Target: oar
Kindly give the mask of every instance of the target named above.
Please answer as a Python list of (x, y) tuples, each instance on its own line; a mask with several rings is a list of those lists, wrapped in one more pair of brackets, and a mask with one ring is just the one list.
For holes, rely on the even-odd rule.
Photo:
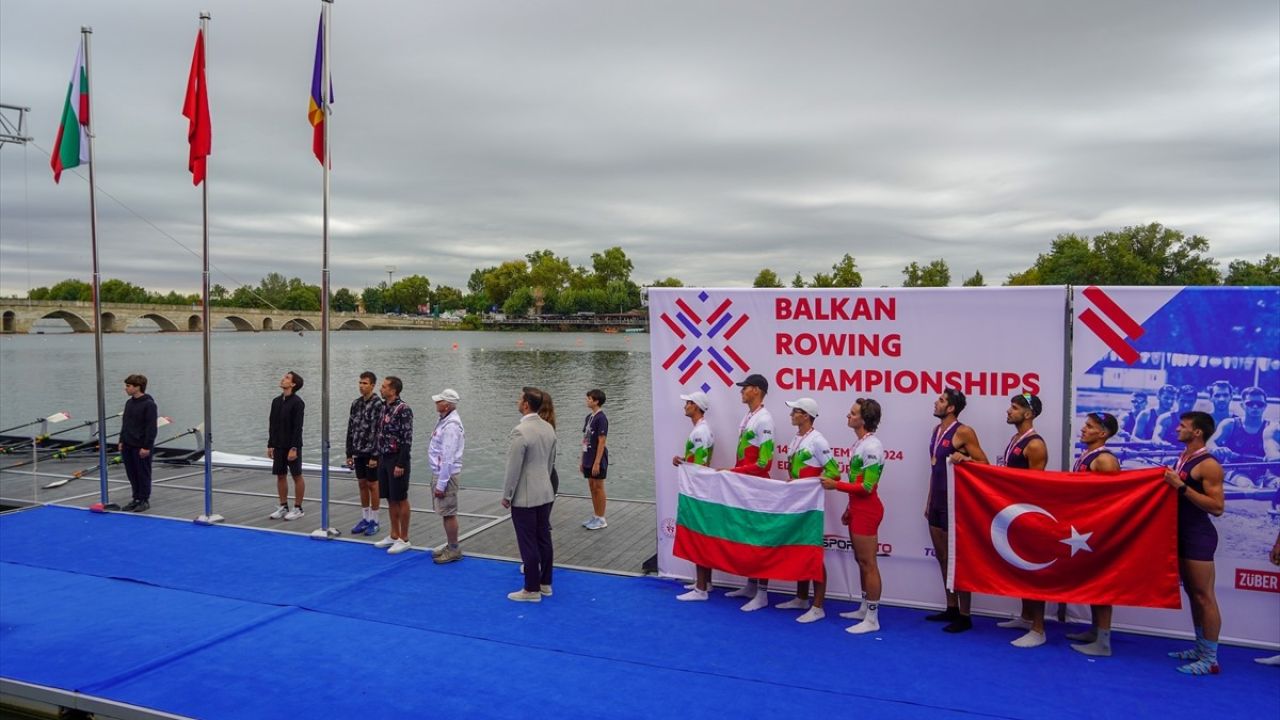
[(38, 418), (33, 421), (9, 428), (0, 431), (0, 435), (6, 435), (16, 430), (22, 429), (39, 423), (46, 422), (53, 424), (61, 422), (70, 419), (70, 415), (65, 412), (59, 412), (44, 418)]
[[(62, 448), (54, 451), (50, 458), (55, 459), (65, 459), (70, 455), (79, 451), (94, 448), (98, 445), (98, 440), (94, 439), (66, 448)], [(157, 417), (157, 427), (162, 427), (171, 423), (171, 419), (164, 416)], [(106, 437), (107, 442), (121, 434), (121, 430), (117, 430)]]
[[(75, 471), (66, 477), (55, 480), (45, 485), (42, 489), (53, 489), (64, 485), (70, 482), (98, 469), (100, 464), (95, 465)], [(173, 441), (194, 433), (202, 431), (202, 424), (153, 444), (153, 448)], [(120, 464), (123, 460), (119, 454), (108, 459), (108, 465)], [(161, 427), (170, 423), (170, 418), (160, 416), (157, 420), (157, 426)]]
[[(33, 439), (28, 439), (16, 444), (0, 447), (0, 454), (7, 454), (34, 444), (37, 444), (50, 438), (86, 427), (96, 425), (97, 420), (86, 420), (86, 421), (59, 431), (39, 436)], [(107, 422), (113, 419), (121, 416), (122, 412), (106, 417)]]

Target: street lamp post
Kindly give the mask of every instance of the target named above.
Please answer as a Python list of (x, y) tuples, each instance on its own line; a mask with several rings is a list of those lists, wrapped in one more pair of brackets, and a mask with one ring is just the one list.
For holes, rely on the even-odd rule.
[[(393, 283), (393, 274), (397, 269), (397, 265), (386, 265), (385, 269), (388, 274), (387, 290), (390, 291)], [(388, 307), (384, 297), (384, 308), (388, 311), (390, 311), (390, 307)]]

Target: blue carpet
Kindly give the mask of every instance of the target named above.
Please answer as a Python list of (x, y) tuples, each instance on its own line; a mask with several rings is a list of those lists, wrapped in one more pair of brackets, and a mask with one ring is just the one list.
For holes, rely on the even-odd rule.
[(550, 713), (550, 717), (682, 717), (855, 712), (863, 717), (1135, 718), (1156, 716), (1273, 717), (1280, 706), (1280, 670), (1252, 663), (1259, 651), (1224, 647), (1222, 676), (1185, 678), (1163, 654), (1186, 643), (1126, 634), (1114, 636), (1115, 657), (1093, 660), (1072, 652), (1054, 624), (1049, 645), (1025, 652), (1007, 645), (1016, 634), (981, 618), (975, 631), (953, 638), (911, 609), (881, 608), (882, 633), (851, 637), (835, 614), (849, 606), (830, 602), (827, 620), (806, 626), (793, 622), (796, 612), (770, 609), (744, 615), (735, 600), (717, 596), (707, 603), (677, 603), (675, 583), (557, 570), (554, 596), (537, 605), (512, 603), (504, 595), (520, 585), (514, 563), (475, 559), (437, 567), (424, 552), (391, 557), (362, 545), (116, 514), (96, 515), (66, 508), (44, 508), (0, 516), (0, 676), (183, 714), (209, 718), (280, 717), (487, 717)]

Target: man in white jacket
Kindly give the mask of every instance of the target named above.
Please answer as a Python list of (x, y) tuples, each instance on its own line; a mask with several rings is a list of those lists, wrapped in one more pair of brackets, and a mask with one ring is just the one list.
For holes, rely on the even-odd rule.
[(441, 517), (447, 540), (445, 547), (432, 553), (434, 562), (438, 564), (451, 563), (463, 557), (458, 540), (458, 498), (459, 480), (465, 443), (464, 427), (457, 411), (460, 396), (454, 389), (446, 389), (433, 397), (439, 418), (429, 444), (428, 457), (434, 480), (433, 495), (433, 509)]

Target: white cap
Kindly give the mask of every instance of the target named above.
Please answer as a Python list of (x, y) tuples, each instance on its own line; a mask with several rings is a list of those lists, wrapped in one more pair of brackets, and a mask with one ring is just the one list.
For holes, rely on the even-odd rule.
[(709, 408), (709, 396), (704, 392), (700, 391), (696, 391), (687, 395), (680, 395), (680, 399), (688, 402), (692, 402), (700, 408), (705, 413)]
[(819, 414), (818, 403), (812, 398), (804, 397), (793, 401), (786, 401), (785, 403), (788, 407), (801, 410), (816, 419)]
[(455, 405), (460, 401), (460, 397), (456, 390), (450, 389), (445, 389), (440, 393), (432, 396), (432, 401), (437, 402), (443, 401)]

